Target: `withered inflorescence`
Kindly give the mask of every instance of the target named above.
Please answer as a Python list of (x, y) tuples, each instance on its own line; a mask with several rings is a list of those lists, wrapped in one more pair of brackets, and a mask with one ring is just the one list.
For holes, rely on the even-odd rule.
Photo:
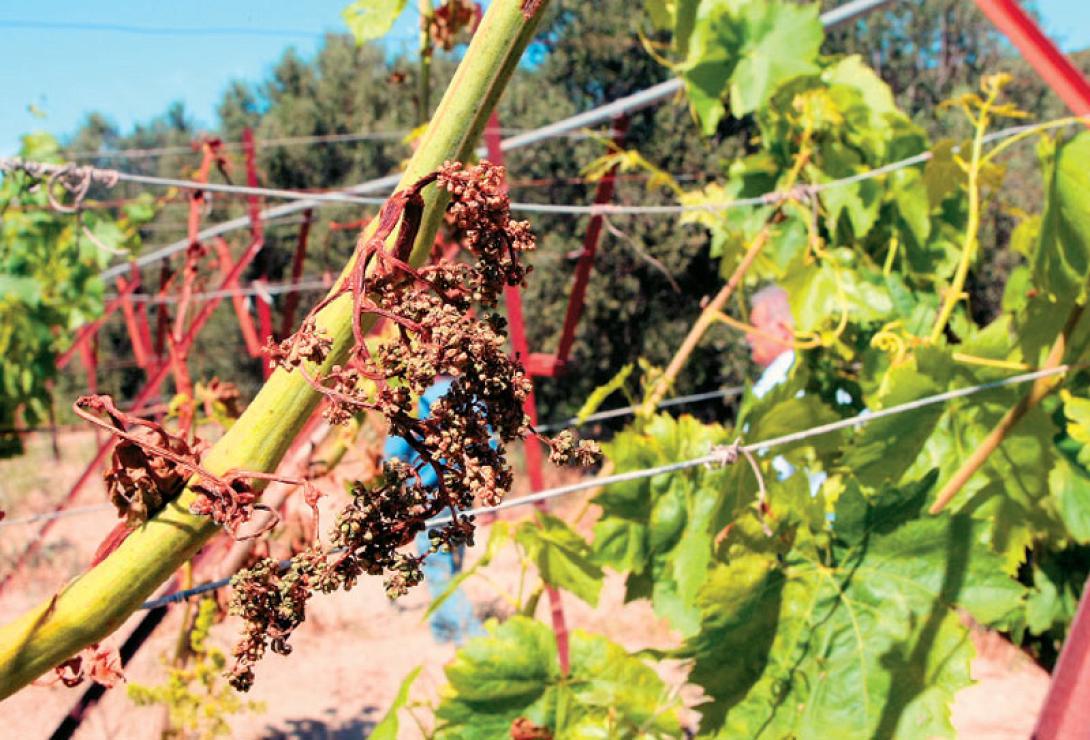
[[(473, 517), (458, 513), (479, 503), (498, 504), (513, 482), (505, 450), (508, 443), (535, 433), (522, 407), (532, 385), (520, 363), (505, 352), (505, 319), (494, 311), (504, 287), (523, 284), (529, 269), (519, 258), (535, 246), (528, 223), (511, 220), (503, 168), (485, 161), (471, 168), (452, 162), (391, 197), (380, 212), (376, 232), (358, 243), (352, 270), (339, 289), (316, 306), (295, 335), (267, 349), (271, 363), (302, 374), (326, 398), (326, 419), (340, 423), (365, 410), (377, 411), (387, 419), (390, 434), (404, 438), (418, 456), (417, 464), (388, 460), (377, 480), (352, 487), (352, 500), (338, 516), (328, 547), (316, 544), (292, 558), (286, 568), (268, 558), (233, 578), (232, 611), (247, 622), (229, 680), (242, 691), (253, 683), (253, 666), (269, 648), (284, 655), (291, 651), (287, 639), (305, 617), (305, 603), (312, 593), (352, 588), (361, 575), (384, 575), (388, 596), (397, 597), (422, 580), (422, 557), (399, 551), (424, 529), (427, 520), (449, 510), (453, 521), (430, 531), (431, 551), (473, 543)], [(407, 264), (423, 213), (422, 189), (433, 183), (450, 194), (448, 216), (472, 262), (440, 261), (416, 270)], [(312, 377), (306, 363), (320, 366), (328, 360), (333, 342), (320, 331), (315, 315), (325, 306), (348, 295), (353, 302), (354, 345), (346, 361)], [(554, 462), (587, 464), (597, 458), (597, 447), (564, 434), (549, 442)], [(396, 324), (393, 337), (371, 352), (364, 341), (364, 322), (368, 317)], [(431, 407), (429, 418), (417, 418), (415, 401), (440, 377), (452, 378), (449, 391)], [(435, 486), (425, 486), (421, 474), (429, 466), (438, 478)], [(400, 223), (392, 250), (385, 245)]]

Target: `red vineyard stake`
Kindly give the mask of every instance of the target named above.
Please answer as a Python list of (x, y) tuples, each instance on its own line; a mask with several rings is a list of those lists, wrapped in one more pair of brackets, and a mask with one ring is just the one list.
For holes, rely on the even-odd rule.
[(1074, 114), (1081, 116), (1090, 115), (1090, 82), (1042, 31), (1034, 21), (1015, 0), (975, 0), (979, 8), (998, 29), (1005, 34), (1041, 78), (1061, 99)]
[[(255, 188), (259, 185), (256, 161), (256, 149), (252, 129), (248, 127), (243, 130), (242, 140), (247, 180), (247, 186)], [(246, 197), (250, 222), (252, 242), (264, 242), (264, 226), (261, 214), (262, 200), (254, 194)], [(260, 343), (263, 348), (272, 338), (272, 328), (270, 308), (264, 301), (258, 301), (257, 308), (259, 323)], [(262, 363), (263, 376), (266, 380), (271, 372), (267, 363)], [(267, 276), (264, 269), (257, 278), (263, 281)], [(260, 298), (268, 298), (267, 295)]]
[(131, 283), (123, 277), (118, 277), (117, 281), (122, 312), (135, 359), (140, 368), (147, 371), (151, 363), (151, 356), (150, 337), (148, 333), (146, 313), (142, 303), (139, 308), (132, 301), (130, 293), (140, 287), (140, 276), (139, 269), (134, 265), (132, 269)]
[(146, 302), (140, 302), (135, 307), (136, 321), (141, 343), (147, 356), (147, 368), (151, 367), (155, 361), (148, 315)]
[[(266, 285), (263, 279), (257, 278), (252, 284), (256, 294), (254, 298), (258, 320), (259, 335), (264, 339), (262, 346), (270, 341), (273, 335), (272, 322), (272, 296), (266, 289)], [(268, 380), (273, 368), (271, 363), (263, 361), (261, 365), (263, 379)]]
[[(264, 344), (263, 338), (268, 338), (264, 331), (259, 332), (255, 327), (246, 298), (241, 295), (232, 295), (232, 302), (247, 351), (251, 357), (261, 357)], [(255, 196), (247, 196), (247, 209), (250, 222), (251, 240), (248, 250), (259, 248), (264, 242), (264, 227), (261, 215), (261, 201)], [(247, 184), (251, 187), (258, 187), (255, 146), (251, 129), (247, 128), (243, 133), (243, 141), (247, 179)], [(221, 270), (225, 273), (231, 272), (232, 261), (226, 241), (218, 237), (213, 241), (218, 255)], [(226, 288), (236, 291), (239, 287), (238, 279), (240, 275)]]
[(97, 333), (79, 345), (81, 360), (86, 372), (86, 384), (89, 393), (93, 394), (97, 393)]
[[(84, 486), (101, 465), (113, 447), (114, 440), (112, 436), (100, 446), (93, 459), (84, 469), (79, 478), (63, 499), (54, 509), (54, 513), (60, 513), (73, 504)], [(44, 522), (24, 551), (18, 557), (10, 569), (0, 580), (0, 593), (29, 560), (39, 551), (46, 536), (60, 518), (54, 518)], [(177, 346), (186, 352), (222, 300), (222, 296), (213, 296), (201, 306)], [(134, 401), (131, 413), (138, 414), (147, 406), (148, 402), (159, 389), (169, 373), (171, 363), (161, 362), (156, 368)], [(261, 247), (260, 243), (252, 243), (226, 273), (220, 283), (219, 291), (237, 282), (238, 278), (251, 262)]]
[[(259, 187), (256, 163), (256, 149), (252, 129), (248, 127), (243, 130), (242, 140), (247, 180), (247, 185), (252, 188)], [(251, 235), (254, 240), (264, 240), (264, 227), (261, 212), (262, 201), (257, 195), (247, 195), (246, 197), (251, 228)]]
[(1032, 736), (1033, 740), (1057, 740), (1085, 737), (1090, 730), (1090, 697), (1087, 692), (1090, 685), (1090, 605), (1086, 597), (1090, 584), (1089, 579), (1084, 586), (1078, 608), (1052, 675), (1051, 684)]
[[(308, 245), (309, 236), (313, 217), (313, 209), (306, 209), (303, 214), (303, 221), (301, 225), (292, 262), (291, 275), (291, 283), (292, 289), (298, 284), (302, 276)], [(280, 332), (278, 338), (282, 339), (288, 337), (294, 329), (294, 315), (299, 303), (299, 295), (297, 291), (290, 289), (285, 298)]]
[[(552, 625), (557, 646), (558, 660), (561, 674), (566, 676), (570, 671), (569, 635), (560, 591), (546, 583), (546, 594), (550, 605)], [(504, 294), (512, 346), (515, 355), (525, 361), (529, 356), (522, 309), (521, 294), (517, 286), (506, 286)], [(525, 438), (523, 443), (526, 466), (533, 493), (544, 489), (541, 442), (532, 435)], [(497, 114), (493, 110), (486, 127), (484, 135), (489, 158), (493, 163), (503, 165), (504, 159), (501, 143), (500, 125)], [(531, 389), (524, 403), (524, 410), (533, 425), (537, 424), (536, 398), (531, 384)], [(545, 511), (547, 507), (543, 501), (534, 505), (541, 511)]]
[[(191, 400), (179, 408), (178, 416), (179, 426), (183, 436), (189, 436), (195, 412), (193, 405), (194, 389), (188, 366), (189, 343), (182, 342), (189, 313), (189, 308), (198, 273), (199, 263), (208, 250), (200, 243), (199, 235), (203, 209), (207, 201), (203, 190), (194, 190), (190, 196), (187, 221), (188, 247), (185, 253), (180, 294), (177, 302), (173, 327), (167, 335), (167, 344), (171, 369), (175, 386), (175, 392)], [(225, 177), (227, 173), (226, 162), (222, 154), (219, 139), (205, 139), (200, 145), (202, 156), (200, 167), (194, 178), (197, 182), (207, 183), (213, 163)]]
[[(556, 367), (554, 374), (563, 370), (568, 361), (575, 336), (575, 332), (585, 306), (585, 296), (596, 253), (600, 243), (604, 217), (602, 214), (595, 214), (590, 217), (576, 270), (556, 355)], [(604, 205), (612, 200), (614, 192), (618, 166), (616, 164), (598, 181), (593, 204)], [(621, 116), (613, 120), (613, 145), (619, 149), (627, 132), (628, 120), (626, 116)]]
[(165, 301), (174, 277), (174, 273), (168, 261), (164, 261), (160, 269), (160, 283), (156, 296), (157, 300), (156, 309), (156, 326), (154, 350), (159, 362), (163, 361), (165, 349), (166, 334), (169, 330), (169, 314)]
[[(260, 356), (262, 345), (247, 306), (246, 297), (234, 291), (231, 297), (232, 303), (239, 323), (239, 327), (248, 353), (251, 357)], [(221, 272), (225, 275), (231, 273), (234, 264), (226, 241), (221, 237), (217, 237), (212, 241), (218, 257)], [(225, 290), (238, 291), (239, 287), (236, 279), (226, 286)]]

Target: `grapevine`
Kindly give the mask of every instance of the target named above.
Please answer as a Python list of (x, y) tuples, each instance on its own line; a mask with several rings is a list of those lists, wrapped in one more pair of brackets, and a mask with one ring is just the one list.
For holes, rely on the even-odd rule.
[[(330, 302), (351, 293), (356, 346), (346, 364), (333, 366), (328, 376), (306, 380), (327, 399), (326, 418), (333, 423), (345, 423), (362, 410), (381, 412), (391, 433), (406, 440), (419, 455), (418, 468), (399, 461), (387, 461), (374, 484), (353, 483), (350, 504), (338, 515), (328, 547), (316, 545), (293, 557), (284, 571), (275, 560), (265, 559), (234, 578), (231, 611), (245, 620), (245, 635), (234, 651), (237, 661), (230, 678), (236, 689), (247, 690), (253, 682), (253, 666), (269, 648), (283, 655), (291, 652), (288, 639), (305, 618), (305, 605), (312, 593), (352, 588), (361, 576), (386, 574), (386, 593), (394, 599), (422, 580), (422, 558), (398, 551), (423, 530), (426, 521), (449, 508), (453, 520), (430, 531), (431, 552), (473, 544), (473, 520), (457, 513), (479, 501), (490, 505), (500, 502), (514, 479), (504, 451), (508, 443), (534, 433), (522, 407), (530, 387), (522, 367), (505, 352), (504, 318), (492, 312), (504, 287), (521, 285), (527, 273), (519, 258), (535, 246), (527, 223), (510, 220), (502, 170), (486, 161), (470, 169), (451, 163), (394, 196), (382, 210), (375, 233), (358, 244), (354, 270), (341, 289), (319, 303), (303, 321), (303, 330), (268, 350), (272, 362), (305, 374), (303, 360), (322, 365), (332, 343), (316, 331), (313, 316)], [(419, 192), (433, 181), (452, 195), (447, 215), (464, 235), (463, 246), (477, 260), (471, 264), (442, 261), (416, 271), (406, 263), (424, 205)], [(597, 459), (597, 446), (563, 433), (550, 442), (553, 462), (589, 465)], [(396, 325), (396, 337), (370, 351), (360, 328), (367, 313), (381, 316)], [(415, 400), (440, 376), (454, 378), (450, 391), (435, 403), (428, 419), (415, 418)], [(428, 490), (419, 475), (424, 465), (436, 472), (437, 490)], [(394, 251), (387, 255), (382, 246), (400, 220)], [(362, 379), (377, 384), (374, 400), (361, 384)], [(474, 303), (483, 313), (469, 312)]]
[[(419, 2), (419, 67), (395, 63), (385, 85), (415, 89), (399, 109), (416, 150), (399, 176), (308, 201), (308, 192), (256, 187), (254, 136), (247, 123), (248, 187), (205, 181), (230, 145), (209, 137), (190, 194), (189, 246), (174, 250), (183, 265), (174, 321), (160, 316), (176, 393), (163, 418), (93, 391), (77, 399), (72, 412), (110, 437), (105, 494), (120, 520), (85, 572), (0, 632), (0, 697), (43, 677), (66, 685), (124, 680), (109, 634), (138, 608), (159, 616), (174, 602), (188, 601), (166, 684), (128, 689), (135, 703), (169, 705), (172, 730), (230, 734), (229, 715), (258, 708), (234, 693), (267, 690), (265, 657), (302, 651), (323, 595), (352, 590), (373, 577), (389, 601), (407, 596), (444, 552), (477, 554), (435, 588), (425, 619), (484, 584), (490, 593), (482, 627), (447, 655), (439, 687), (425, 669), (435, 655), (413, 655), (375, 736), (452, 738), (951, 737), (957, 730), (951, 705), (971, 680), (974, 632), (990, 631), (1049, 670), (1082, 632), (1075, 609), (1090, 562), (1090, 318), (1090, 137), (1072, 116), (1034, 123), (1012, 75), (982, 74), (932, 111), (906, 110), (870, 57), (837, 53), (822, 27), (854, 14), (790, 0), (650, 0), (630, 13), (631, 45), (656, 66), (651, 89), (614, 100), (601, 69), (591, 82), (609, 110), (501, 141), (495, 105), (529, 43), (554, 54), (596, 14), (562, 5), (535, 39), (546, 1)], [(242, 327), (251, 358), (261, 347), (265, 386), (244, 410), (239, 387), (190, 376), (186, 317), (199, 300), (205, 247), (196, 235), (205, 188), (247, 200), (253, 256), (265, 240), (257, 195), (297, 200), (300, 207), (377, 205), (345, 222), (364, 227), (292, 334), (311, 211), (296, 249), (282, 332), (272, 329), (268, 265), (250, 287), (236, 284), (245, 265), (216, 243), (241, 325), (254, 296), (264, 340)], [(92, 192), (139, 175), (56, 163), (50, 152), (12, 167), (16, 209), (38, 205), (82, 235)], [(582, 178), (526, 178), (541, 197), (512, 198), (503, 155), (524, 141), (615, 116), (610, 139), (582, 129), (563, 157), (540, 151), (510, 166), (580, 160)], [(359, 45), (392, 29), (407, 0), (356, 0), (343, 14)], [(355, 445), (366, 460), (319, 522), (320, 482)], [(549, 335), (551, 282), (572, 284), (555, 355), (536, 349)], [(550, 252), (584, 215), (590, 220), (575, 270)], [(0, 419), (41, 415), (37, 380), (0, 407)], [(602, 469), (601, 477), (542, 481), (539, 442), (553, 464)], [(537, 425), (537, 400), (560, 401), (581, 411), (566, 423)], [(699, 165), (654, 141), (663, 129), (690, 132)], [(430, 90), (463, 40), (469, 45), (435, 111)], [(1041, 203), (1015, 192), (1009, 181), (1031, 169), (1041, 174)], [(405, 441), (413, 461), (378, 460), (382, 433)], [(670, 288), (679, 309), (660, 321), (647, 281)], [(558, 201), (560, 186), (598, 184), (593, 205)], [(242, 629), (232, 650), (211, 647), (221, 615)], [(679, 405), (727, 397), (730, 406), (676, 414)], [(504, 101), (505, 123), (526, 105), (523, 87)], [(627, 256), (596, 253), (604, 233), (623, 248)], [(522, 442), (529, 495), (509, 497), (518, 486)], [(89, 314), (99, 309), (98, 286), (86, 275)], [(26, 313), (29, 282), (10, 280)], [(345, 224), (331, 222), (323, 263)], [(614, 626), (633, 613), (642, 621), (628, 633)], [(143, 294), (122, 280), (120, 302)], [(692, 394), (717, 380), (740, 386)], [(61, 330), (40, 356), (65, 346)], [(450, 390), (426, 404), (438, 381)]]

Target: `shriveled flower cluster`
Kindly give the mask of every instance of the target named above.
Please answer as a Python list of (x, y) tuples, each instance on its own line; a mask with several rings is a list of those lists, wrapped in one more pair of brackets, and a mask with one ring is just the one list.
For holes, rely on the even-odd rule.
[[(120, 440), (114, 449), (104, 475), (108, 496), (111, 502), (130, 526), (135, 526), (145, 521), (179, 493), (197, 465), (204, 446), (199, 441), (191, 446), (184, 438), (170, 433), (160, 425), (120, 411), (108, 396), (92, 395), (79, 398), (74, 407), (77, 414), (119, 436)], [(105, 416), (109, 420), (106, 424), (95, 415)], [(132, 432), (124, 432), (129, 425), (135, 428)]]
[[(431, 551), (473, 543), (473, 518), (459, 513), (478, 502), (495, 505), (511, 487), (513, 475), (505, 453), (505, 444), (535, 433), (522, 407), (533, 386), (520, 364), (505, 351), (505, 321), (494, 310), (505, 287), (523, 284), (528, 270), (519, 257), (535, 247), (528, 223), (511, 220), (503, 169), (486, 161), (472, 168), (450, 163), (390, 199), (379, 214), (376, 234), (358, 244), (353, 269), (341, 289), (314, 308), (299, 333), (269, 349), (273, 364), (301, 372), (326, 398), (326, 418), (339, 423), (364, 410), (379, 411), (387, 420), (390, 434), (403, 438), (415, 453), (418, 462), (386, 461), (382, 475), (369, 486), (357, 482), (350, 504), (338, 515), (329, 550), (316, 546), (296, 556), (285, 571), (268, 559), (235, 577), (232, 611), (246, 619), (245, 635), (235, 650), (237, 662), (229, 678), (242, 691), (253, 682), (253, 665), (267, 649), (286, 654), (288, 635), (304, 620), (307, 595), (352, 587), (362, 574), (385, 575), (387, 594), (396, 598), (422, 579), (422, 557), (400, 552), (431, 519), (449, 511), (452, 521), (430, 530)], [(449, 218), (462, 234), (462, 246), (476, 258), (472, 263), (441, 261), (417, 270), (407, 264), (423, 213), (422, 189), (433, 182), (450, 194)], [(346, 294), (352, 295), (355, 344), (347, 361), (314, 378), (303, 361), (322, 365), (332, 348), (316, 327), (315, 312)], [(554, 460), (585, 463), (598, 457), (595, 445), (564, 436), (552, 443)], [(365, 343), (363, 325), (368, 315), (395, 323), (398, 331), (371, 353)], [(432, 404), (428, 418), (417, 418), (416, 399), (441, 377), (452, 378), (448, 392)], [(433, 487), (423, 483), (429, 467), (437, 478)], [(400, 221), (392, 251), (384, 248)]]
[(244, 406), (241, 392), (237, 385), (228, 381), (223, 381), (214, 376), (207, 384), (197, 384), (196, 389), (197, 400), (204, 404), (205, 414), (209, 419), (215, 420), (221, 417), (232, 420), (240, 417)]
[(114, 647), (102, 646), (98, 643), (93, 643), (78, 654), (54, 667), (54, 678), (65, 686), (70, 688), (80, 685), (87, 679), (110, 689), (125, 679), (118, 650)]
[(463, 29), (468, 29), (472, 33), (480, 22), (482, 11), (479, 4), (470, 0), (447, 0), (431, 14), (428, 27), (429, 34), (433, 42), (448, 52), (454, 47), (459, 32)]
[[(258, 495), (253, 485), (254, 480), (279, 481), (303, 486), (307, 502), (316, 510), (317, 492), (309, 482), (255, 471), (229, 471), (222, 475), (215, 475), (201, 465), (200, 458), (207, 446), (200, 439), (191, 445), (183, 437), (172, 434), (157, 423), (120, 411), (108, 395), (91, 395), (78, 398), (73, 408), (80, 417), (108, 431), (119, 439), (104, 476), (111, 500), (130, 526), (142, 523), (180, 493), (188, 480), (192, 479), (192, 488), (197, 495), (191, 507), (193, 513), (209, 517), (234, 537), (239, 538), (238, 530), (261, 505), (257, 503)], [(275, 525), (275, 518), (265, 529), (247, 536), (253, 538)]]

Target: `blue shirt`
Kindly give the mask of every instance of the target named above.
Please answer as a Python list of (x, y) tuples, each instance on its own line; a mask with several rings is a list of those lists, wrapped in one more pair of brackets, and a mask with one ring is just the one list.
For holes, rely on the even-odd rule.
[[(420, 457), (416, 451), (404, 438), (392, 435), (387, 437), (383, 452), (383, 458), (387, 460), (394, 459), (401, 460), (414, 467), (420, 463)], [(449, 379), (444, 379), (436, 382), (426, 390), (419, 400), (417, 416), (420, 420), (430, 418), (432, 406), (449, 391), (453, 381)], [(438, 482), (438, 477), (432, 465), (425, 465), (419, 472), (421, 481), (425, 487), (430, 488), (435, 487)]]

